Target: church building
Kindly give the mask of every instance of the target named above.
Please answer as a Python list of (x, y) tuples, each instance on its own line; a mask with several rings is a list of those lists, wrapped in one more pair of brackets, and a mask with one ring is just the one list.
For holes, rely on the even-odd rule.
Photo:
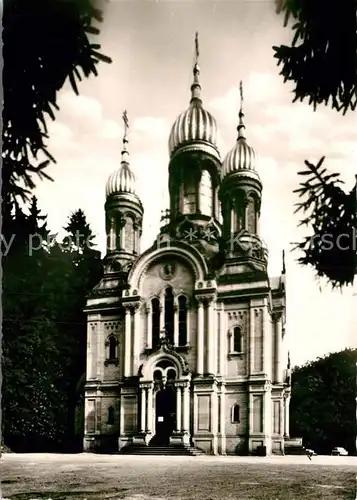
[(197, 49), (189, 106), (173, 123), (169, 139), (169, 183), (170, 209), (165, 212), (159, 234), (150, 248), (141, 253), (140, 246), (144, 214), (144, 208), (136, 191), (135, 180), (129, 161), (127, 114), (123, 114), (125, 127), (121, 165), (107, 180), (105, 211), (107, 243), (103, 278), (90, 295), (85, 310), (88, 320), (85, 407), (84, 451), (110, 450), (123, 452), (134, 446), (168, 446), (195, 447), (208, 454), (284, 454), (284, 444), (289, 438), (290, 367), (286, 348), (285, 325), (285, 266), (283, 261), (281, 277), (268, 277), (268, 251), (261, 238), (259, 224), (263, 188), (255, 151), (247, 142), (242, 103), (239, 114), (236, 144), (223, 158), (217, 148), (217, 121), (204, 107), (201, 95), (200, 73)]

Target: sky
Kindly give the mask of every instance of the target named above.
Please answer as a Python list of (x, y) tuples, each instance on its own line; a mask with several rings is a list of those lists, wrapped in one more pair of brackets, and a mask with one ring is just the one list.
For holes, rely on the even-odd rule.
[(142, 251), (151, 245), (159, 231), (161, 210), (168, 208), (168, 138), (174, 119), (189, 106), (194, 54), (194, 35), (199, 32), (201, 80), (204, 107), (214, 115), (218, 123), (220, 152), (223, 158), (235, 144), (239, 104), (239, 81), (243, 80), (246, 133), (248, 143), (255, 148), (259, 157), (258, 169), (263, 182), (261, 234), (270, 251), (269, 272), (271, 276), (280, 274), (282, 266), (282, 249), (286, 250), (287, 286), (287, 338), (292, 364), (299, 364), (347, 347), (357, 347), (357, 287), (334, 292), (324, 281), (315, 280), (313, 269), (297, 266), (298, 252), (292, 252), (293, 244), (309, 233), (309, 229), (298, 228), (299, 216), (294, 212), (297, 196), (293, 192), (300, 182), (297, 172), (303, 169), (305, 159), (315, 162), (325, 155), (325, 166), (332, 172), (339, 172), (349, 191), (353, 186), (357, 160), (357, 131), (355, 114), (343, 116), (324, 106), (315, 111), (306, 103), (292, 103), (292, 85), (284, 83), (271, 46), (290, 43), (292, 30), (283, 27), (283, 18), (275, 13), (274, 0), (114, 0), (104, 5), (104, 18), (99, 39), (104, 53), (112, 58), (112, 64), (100, 64), (99, 75), (82, 82), (79, 87), (80, 96), (76, 96), (67, 83), (59, 94), (58, 103), (60, 108), (55, 122), (49, 123), (49, 150), (58, 162), (46, 171), (56, 180), (39, 182), (36, 192), (41, 209), (48, 214), (49, 229), (60, 234), (69, 214), (79, 208), (83, 209), (96, 235), (99, 248), (105, 252), (105, 184), (108, 177), (120, 164), (123, 129), (122, 112), (127, 109), (130, 123), (129, 144), (130, 162), (137, 179), (137, 189), (145, 207)]

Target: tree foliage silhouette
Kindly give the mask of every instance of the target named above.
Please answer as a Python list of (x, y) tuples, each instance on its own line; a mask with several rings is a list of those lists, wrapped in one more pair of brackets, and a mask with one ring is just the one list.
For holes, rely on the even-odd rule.
[(290, 429), (291, 435), (302, 436), (306, 447), (311, 447), (321, 454), (330, 454), (333, 447), (338, 446), (346, 447), (350, 454), (356, 452), (356, 371), (357, 349), (346, 349), (308, 363), (300, 367), (295, 367), (292, 376), (292, 395), (290, 409)]
[(34, 177), (52, 180), (45, 171), (48, 164), (55, 161), (47, 148), (46, 142), (48, 138), (46, 120), (55, 118), (55, 111), (59, 109), (56, 103), (58, 93), (68, 78), (75, 93), (78, 94), (78, 83), (82, 78), (97, 74), (97, 66), (100, 61), (111, 62), (109, 58), (100, 53), (100, 45), (91, 42), (89, 37), (99, 34), (99, 30), (95, 23), (102, 21), (102, 13), (96, 6), (96, 0), (5, 0), (3, 14), (3, 51), (4, 63), (3, 76), (4, 98), (3, 121), (3, 197), (20, 197), (25, 201), (35, 186)]
[[(355, 0), (345, 0), (337, 5), (333, 0), (276, 0), (277, 12), (285, 12), (285, 27), (290, 17), (297, 21), (292, 27), (294, 34), (291, 47), (283, 46), (273, 48), (278, 65), (282, 65), (281, 73), (286, 81), (295, 82), (294, 101), (308, 99), (315, 111), (320, 104), (331, 105), (332, 109), (345, 114), (350, 110), (355, 110), (357, 102), (357, 52), (356, 7)], [(353, 283), (357, 271), (356, 248), (356, 220), (357, 206), (356, 185), (348, 193), (340, 188), (341, 181), (338, 174), (327, 174), (326, 168), (322, 168), (324, 157), (315, 165), (305, 160), (307, 169), (298, 173), (306, 179), (295, 192), (301, 197), (308, 197), (302, 202), (298, 203), (297, 211), (310, 212), (300, 224), (311, 226), (314, 234), (307, 237), (294, 248), (303, 251), (303, 256), (297, 260), (301, 265), (312, 265), (319, 277), (325, 276), (333, 287), (341, 287)]]
[(334, 0), (276, 0), (277, 12), (285, 11), (285, 26), (291, 16), (296, 22), (293, 26), (294, 36), (290, 48), (284, 45), (273, 48), (278, 65), (282, 65), (281, 73), (286, 81), (295, 82), (294, 101), (308, 99), (315, 109), (318, 104), (331, 104), (332, 108), (345, 113), (356, 108), (357, 100), (357, 83), (356, 79), (357, 59), (356, 5), (355, 0), (345, 0), (337, 5)]

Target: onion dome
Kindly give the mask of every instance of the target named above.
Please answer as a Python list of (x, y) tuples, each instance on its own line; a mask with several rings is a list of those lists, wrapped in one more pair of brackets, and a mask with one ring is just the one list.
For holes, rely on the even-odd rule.
[(241, 96), (241, 105), (239, 115), (239, 123), (237, 128), (238, 134), (237, 141), (234, 147), (226, 156), (222, 165), (222, 178), (234, 173), (240, 173), (244, 176), (259, 178), (259, 174), (256, 170), (257, 160), (257, 155), (254, 149), (247, 144), (245, 134), (245, 126), (243, 121), (244, 115), (242, 107), (243, 99), (242, 83), (240, 84)]
[(136, 182), (134, 174), (131, 169), (129, 163), (129, 154), (127, 146), (128, 145), (127, 130), (129, 128), (126, 110), (123, 114), (124, 126), (123, 148), (122, 153), (122, 159), (120, 167), (113, 172), (109, 177), (106, 184), (106, 197), (117, 194), (127, 193), (136, 195), (136, 191), (135, 186)]
[(200, 69), (198, 63), (198, 58), (199, 54), (198, 47), (198, 35), (196, 32), (195, 46), (196, 44), (196, 52), (195, 63), (193, 69), (193, 82), (191, 86), (191, 99), (189, 108), (178, 116), (172, 127), (169, 138), (169, 153), (171, 157), (180, 149), (200, 149), (209, 152), (219, 159), (219, 153), (217, 145), (217, 126), (215, 118), (207, 111), (203, 108), (201, 96), (201, 86), (199, 81)]

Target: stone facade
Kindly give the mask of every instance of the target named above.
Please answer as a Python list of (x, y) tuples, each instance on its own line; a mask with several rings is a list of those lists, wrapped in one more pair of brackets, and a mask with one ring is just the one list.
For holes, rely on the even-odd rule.
[(279, 278), (269, 278), (267, 271), (268, 253), (259, 235), (259, 225), (262, 185), (256, 168), (254, 150), (246, 144), (242, 109), (240, 115), (237, 144), (222, 163), (215, 142), (215, 120), (203, 109), (200, 94), (199, 69), (196, 61), (190, 106), (174, 124), (170, 137), (169, 191), (171, 208), (152, 247), (140, 254), (140, 238), (144, 210), (135, 191), (135, 180), (129, 168), (126, 133), (124, 140), (124, 155), (120, 169), (110, 177), (107, 186), (106, 214), (108, 241), (107, 254), (104, 260), (104, 276), (88, 300), (86, 310), (88, 318), (84, 450), (89, 451), (102, 450), (117, 451), (132, 443), (147, 445), (151, 443), (195, 445), (210, 454), (252, 454), (262, 450), (269, 454), (284, 454), (284, 441), (289, 437), (290, 376), (285, 333), (285, 267)]

